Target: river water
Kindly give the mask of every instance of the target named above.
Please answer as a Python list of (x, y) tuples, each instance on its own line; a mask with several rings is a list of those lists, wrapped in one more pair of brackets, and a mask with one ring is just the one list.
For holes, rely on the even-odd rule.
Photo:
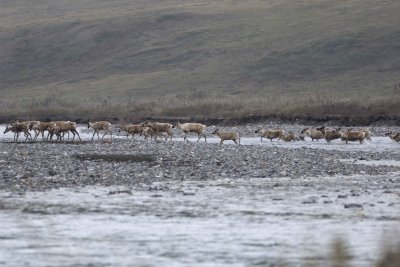
[[(400, 190), (391, 181), (398, 178), (398, 173), (382, 176), (359, 175), (355, 176), (311, 177), (298, 179), (282, 178), (263, 178), (221, 179), (217, 177), (211, 181), (169, 181), (164, 183), (131, 187), (91, 187), (22, 193), (0, 192), (0, 266), (205, 266), (273, 266), (277, 263), (286, 263), (290, 266), (304, 266), (309, 263), (320, 263), (325, 267), (329, 261), (330, 245), (335, 238), (343, 238), (350, 254), (352, 266), (372, 266), (379, 256), (381, 247), (400, 230)], [(371, 150), (385, 151), (399, 148), (387, 138), (377, 137), (365, 144), (354, 143), (346, 145), (338, 141), (331, 144), (304, 142), (290, 143), (265, 141), (261, 143), (257, 137), (242, 138), (242, 144), (249, 145), (307, 147), (356, 151)], [(392, 161), (372, 162), (381, 166), (399, 164)], [(2, 135), (3, 142), (12, 139), (12, 134)], [(91, 138), (91, 133), (81, 133), (84, 139)], [(209, 138), (209, 142), (218, 142), (217, 138)]]
[[(353, 197), (347, 190), (357, 184), (363, 184), (364, 176), (336, 177), (301, 180), (281, 179), (260, 179), (217, 180), (205, 183), (197, 182), (169, 182), (161, 185), (168, 190), (157, 191), (157, 183), (152, 191), (135, 188), (112, 188), (92, 187), (73, 190), (67, 189), (22, 194), (0, 193), (2, 203), (0, 237), (0, 265), (9, 266), (260, 266), (283, 261), (295, 266), (309, 262), (326, 262), (329, 258), (329, 244), (337, 237), (345, 238), (355, 266), (369, 266), (379, 255), (379, 247), (386, 234), (391, 234), (399, 229), (399, 196), (394, 193), (383, 193), (379, 185), (360, 188)], [(361, 203), (363, 208), (344, 208), (345, 203)], [(341, 198), (337, 196), (346, 192), (349, 197)], [(377, 181), (385, 177), (374, 177)]]

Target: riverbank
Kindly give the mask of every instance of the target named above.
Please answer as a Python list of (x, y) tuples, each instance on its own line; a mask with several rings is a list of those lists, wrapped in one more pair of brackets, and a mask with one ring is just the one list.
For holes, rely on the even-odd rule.
[[(220, 146), (217, 139), (210, 137), (208, 143), (186, 143), (179, 141), (154, 141), (119, 137), (109, 141), (58, 142), (0, 142), (0, 160), (1, 170), (0, 190), (13, 191), (32, 191), (68, 187), (82, 187), (90, 185), (100, 185), (105, 186), (146, 184), (168, 180), (190, 181), (212, 180), (218, 178), (229, 178), (233, 179), (247, 177), (251, 178), (258, 177), (268, 178), (287, 177), (294, 179), (301, 179), (307, 177), (322, 177), (340, 175), (382, 175), (400, 171), (400, 167), (396, 165), (380, 166), (379, 161), (400, 161), (400, 153), (397, 148), (398, 144), (386, 138), (380, 138), (373, 142), (364, 144), (354, 143), (346, 145), (339, 141), (328, 144), (324, 142), (307, 142), (286, 143), (281, 141), (269, 142), (260, 142), (258, 138), (243, 138), (243, 145), (239, 146), (228, 144)], [(367, 161), (378, 161), (378, 165), (354, 164), (356, 160)]]

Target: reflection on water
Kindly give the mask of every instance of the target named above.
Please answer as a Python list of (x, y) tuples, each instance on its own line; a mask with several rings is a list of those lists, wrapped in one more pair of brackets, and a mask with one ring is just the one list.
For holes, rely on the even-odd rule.
[[(0, 243), (0, 266), (268, 266), (282, 260), (296, 267), (301, 263), (327, 260), (328, 244), (338, 235), (343, 236), (348, 242), (355, 266), (368, 266), (378, 255), (382, 234), (399, 226), (399, 189), (385, 192), (380, 183), (386, 177), (373, 177), (375, 184), (368, 183), (363, 176), (308, 179), (256, 179), (220, 180), (201, 182), (168, 182), (135, 188), (115, 187), (91, 187), (80, 189), (66, 189), (24, 194), (0, 192)], [(346, 203), (360, 203), (361, 208), (343, 208)]]

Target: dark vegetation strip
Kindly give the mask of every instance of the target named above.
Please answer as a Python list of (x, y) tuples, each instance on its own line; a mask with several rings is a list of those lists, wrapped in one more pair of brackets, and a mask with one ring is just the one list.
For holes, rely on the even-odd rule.
[(76, 158), (80, 160), (101, 160), (109, 162), (153, 162), (157, 159), (155, 157), (151, 155), (138, 154), (132, 155), (134, 154), (80, 154), (73, 156)]
[(0, 122), (7, 123), (16, 120), (39, 120), (43, 121), (60, 120), (67, 120), (85, 123), (89, 120), (107, 120), (113, 123), (134, 123), (146, 121), (195, 121), (207, 124), (230, 125), (238, 125), (271, 121), (290, 123), (296, 122), (310, 124), (318, 124), (331, 122), (338, 125), (351, 126), (367, 126), (374, 123), (389, 125), (400, 125), (400, 96), (392, 96), (388, 97), (351, 99), (334, 97), (323, 93), (316, 95), (298, 96), (254, 97), (238, 96), (214, 97), (194, 99), (178, 98), (134, 101), (117, 98), (104, 101), (100, 98), (89, 101), (84, 100), (73, 105), (66, 99), (59, 99), (54, 103), (50, 102), (45, 105), (39, 101), (28, 109), (21, 103), (16, 103), (12, 106), (5, 104), (0, 106)]

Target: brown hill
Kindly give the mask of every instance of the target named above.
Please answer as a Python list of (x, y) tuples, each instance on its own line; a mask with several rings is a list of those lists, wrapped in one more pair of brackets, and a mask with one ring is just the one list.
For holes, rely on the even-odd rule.
[[(169, 0), (135, 1), (120, 0), (114, 1), (99, 0), (93, 1), (8, 1), (0, 2), (0, 97), (2, 114), (43, 114), (49, 113), (75, 115), (104, 108), (104, 113), (120, 116), (128, 112), (138, 112), (142, 115), (156, 114), (179, 115), (209, 115), (220, 112), (228, 116), (232, 111), (257, 113), (288, 112), (288, 107), (302, 99), (301, 107), (310, 97), (314, 104), (323, 101), (338, 103), (348, 99), (355, 100), (388, 97), (392, 100), (400, 93), (400, 29), (398, 24), (400, 1), (344, 0), (315, 1), (310, 0), (186, 1)], [(251, 102), (258, 108), (244, 108), (237, 105), (251, 106)]]

